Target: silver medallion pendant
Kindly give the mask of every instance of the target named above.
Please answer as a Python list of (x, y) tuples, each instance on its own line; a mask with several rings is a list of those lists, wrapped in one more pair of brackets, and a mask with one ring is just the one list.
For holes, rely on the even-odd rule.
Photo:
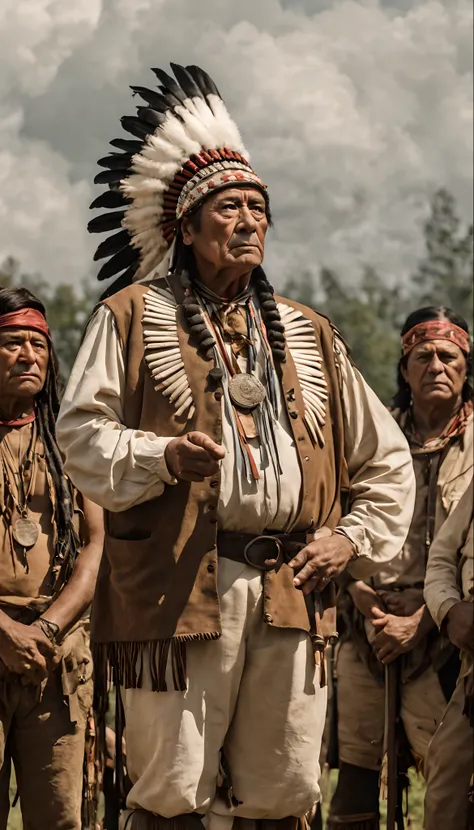
[(20, 517), (15, 523), (12, 529), (12, 533), (15, 540), (19, 545), (25, 548), (32, 548), (36, 543), (39, 536), (39, 530), (38, 526), (35, 522), (28, 518)]
[(265, 400), (266, 394), (265, 388), (258, 378), (248, 373), (239, 373), (230, 378), (229, 383), (229, 391), (230, 397), (235, 406), (245, 410), (251, 410), (260, 404)]

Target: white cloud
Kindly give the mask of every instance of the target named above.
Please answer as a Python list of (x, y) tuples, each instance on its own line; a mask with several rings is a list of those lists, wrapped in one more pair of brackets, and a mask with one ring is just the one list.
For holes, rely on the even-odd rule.
[(321, 264), (336, 266), (347, 279), (354, 279), (362, 263), (371, 262), (390, 278), (405, 276), (420, 254), (420, 228), (432, 190), (445, 184), (455, 193), (465, 217), (470, 214), (472, 181), (471, 8), (470, 0), (324, 0), (292, 3), (287, 0), (241, 0), (237, 5), (214, 0), (83, 0), (80, 4), (72, 0), (8, 0), (9, 16), (0, 21), (0, 103), (4, 117), (0, 125), (4, 160), (0, 174), (0, 254), (14, 253), (55, 281), (89, 273), (92, 241), (86, 239), (87, 205), (97, 191), (92, 185), (96, 159), (107, 152), (107, 142), (120, 133), (119, 116), (134, 111), (128, 84), (154, 84), (148, 66), (165, 66), (169, 60), (203, 65), (214, 77), (249, 146), (255, 166), (269, 185), (276, 225), (268, 246), (267, 270), (276, 283), (309, 267), (315, 274)]

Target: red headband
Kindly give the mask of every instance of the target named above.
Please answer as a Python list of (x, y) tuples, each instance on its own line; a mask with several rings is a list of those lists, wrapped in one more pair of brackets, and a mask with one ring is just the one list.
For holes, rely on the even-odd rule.
[(434, 320), (426, 322), (420, 323), (409, 330), (402, 338), (402, 352), (405, 357), (415, 346), (423, 342), (437, 340), (447, 340), (458, 346), (465, 354), (469, 354), (470, 348), (469, 334), (460, 327), (446, 320)]
[(5, 314), (0, 316), (0, 328), (20, 328), (39, 331), (50, 340), (51, 338), (51, 333), (45, 318), (42, 313), (35, 309), (29, 308), (23, 308), (17, 311)]

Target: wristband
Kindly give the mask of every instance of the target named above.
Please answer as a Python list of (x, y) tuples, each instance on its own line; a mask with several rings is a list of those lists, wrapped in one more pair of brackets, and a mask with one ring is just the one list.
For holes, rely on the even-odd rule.
[(59, 633), (59, 626), (55, 623), (44, 618), (45, 617), (41, 617), (36, 620), (34, 624), (38, 625), (41, 629), (45, 635), (50, 641), (53, 645), (57, 645), (57, 637)]

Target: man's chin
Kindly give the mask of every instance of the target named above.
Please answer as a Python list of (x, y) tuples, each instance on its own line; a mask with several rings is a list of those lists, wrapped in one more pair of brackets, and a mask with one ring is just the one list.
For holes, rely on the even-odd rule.
[(15, 385), (15, 392), (19, 398), (23, 398), (27, 399), (36, 396), (42, 389), (44, 384), (38, 379), (22, 379), (20, 377)]
[(263, 255), (257, 250), (251, 249), (247, 250), (238, 248), (234, 250), (233, 253), (234, 260), (240, 264), (238, 265), (244, 265), (251, 269), (258, 267), (263, 262)]
[(431, 402), (442, 401), (449, 401), (452, 397), (454, 401), (452, 392), (449, 388), (445, 387), (435, 387), (426, 391), (424, 397), (424, 402), (428, 404)]

